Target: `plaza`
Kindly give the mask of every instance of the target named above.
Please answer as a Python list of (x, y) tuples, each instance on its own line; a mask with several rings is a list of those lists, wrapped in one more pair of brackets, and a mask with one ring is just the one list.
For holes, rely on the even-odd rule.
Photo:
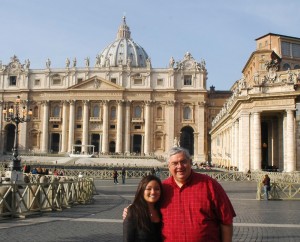
[[(22, 241), (93, 241), (117, 242), (122, 240), (122, 212), (124, 207), (128, 206), (133, 199), (139, 179), (127, 179), (125, 185), (114, 185), (112, 180), (95, 180), (95, 184), (98, 194), (94, 196), (94, 203), (87, 205), (80, 205), (58, 212), (51, 212), (42, 214), (24, 219), (1, 220), (0, 225), (1, 240)], [(300, 220), (299, 201), (260, 201), (255, 199), (257, 186), (256, 182), (221, 182), (229, 197), (233, 205), (237, 215), (234, 221), (234, 230), (233, 241), (299, 241), (300, 239)]]

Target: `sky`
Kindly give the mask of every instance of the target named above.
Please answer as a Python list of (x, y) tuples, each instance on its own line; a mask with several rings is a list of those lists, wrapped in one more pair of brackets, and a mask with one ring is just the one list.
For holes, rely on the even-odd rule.
[(94, 66), (96, 55), (102, 52), (105, 47), (115, 40), (118, 28), (122, 22), (122, 17), (126, 15), (126, 21), (130, 29), (132, 39), (144, 48), (151, 59), (152, 68), (166, 68), (172, 56), (177, 62), (182, 60), (186, 52), (190, 52), (197, 62), (205, 60), (208, 73), (207, 89), (213, 85), (218, 90), (229, 90), (234, 82), (242, 77), (242, 70), (248, 59), (256, 47), (255, 39), (269, 33), (300, 37), (300, 13), (300, 0), (281, 1), (277, 0), (185, 0), (54, 0), (0, 0), (0, 20), (1, 24), (0, 45), (0, 60), (4, 65), (9, 63), (12, 56), (16, 55), (22, 64), (26, 59), (30, 60), (32, 69), (44, 69), (47, 58), (51, 59), (51, 67), (56, 68), (65, 67), (66, 58), (72, 60), (76, 57), (78, 67), (84, 67), (84, 58), (89, 57), (91, 61), (91, 66)]

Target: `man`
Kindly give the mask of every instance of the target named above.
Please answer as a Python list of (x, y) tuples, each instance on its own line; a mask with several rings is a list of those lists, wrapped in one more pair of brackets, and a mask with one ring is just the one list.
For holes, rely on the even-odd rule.
[(189, 152), (185, 149), (181, 147), (173, 147), (169, 153), (168, 167), (172, 176), (167, 179), (163, 182), (163, 197), (161, 207), (161, 211), (163, 219), (163, 223), (162, 234), (165, 241), (187, 241), (191, 242), (208, 241), (221, 241), (223, 242), (232, 241), (233, 227), (233, 219), (236, 215), (229, 199), (222, 187), (217, 181), (205, 175), (196, 173), (192, 171), (192, 161)]
[[(192, 169), (192, 161), (189, 152), (185, 149), (181, 147), (172, 147), (169, 153), (168, 166), (171, 177), (163, 181), (163, 195), (161, 203), (162, 223), (163, 221), (162, 234), (163, 240), (167, 242), (216, 242), (220, 241), (224, 242), (228, 242), (232, 241), (233, 229), (233, 219), (236, 215), (229, 199), (224, 190), (218, 182), (206, 175), (195, 173)], [(127, 213), (124, 211), (123, 217)]]

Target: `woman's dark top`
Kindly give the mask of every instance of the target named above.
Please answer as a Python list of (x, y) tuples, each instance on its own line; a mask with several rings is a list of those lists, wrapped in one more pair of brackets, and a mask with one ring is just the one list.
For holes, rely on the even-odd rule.
[(162, 241), (161, 234), (161, 222), (157, 223), (151, 222), (150, 229), (150, 231), (147, 231), (143, 230), (137, 226), (137, 221), (135, 216), (130, 216), (130, 214), (129, 213), (123, 223), (123, 242), (160, 242)]

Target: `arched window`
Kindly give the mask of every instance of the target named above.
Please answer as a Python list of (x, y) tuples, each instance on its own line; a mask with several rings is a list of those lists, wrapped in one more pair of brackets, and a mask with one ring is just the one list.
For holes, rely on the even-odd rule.
[(184, 120), (190, 120), (191, 118), (191, 111), (190, 107), (184, 107), (183, 112), (183, 116)]
[(59, 117), (60, 115), (60, 107), (57, 105), (56, 105), (53, 110), (53, 117)]
[(81, 120), (82, 118), (82, 106), (79, 106), (77, 109), (76, 118), (77, 120)]
[(300, 65), (296, 65), (295, 64), (294, 69), (300, 69)]
[(163, 118), (162, 113), (162, 107), (157, 107), (157, 117), (158, 119), (162, 119)]
[(95, 117), (99, 117), (99, 106), (97, 105), (96, 104), (93, 108), (93, 112), (92, 116)]
[(134, 117), (137, 118), (141, 118), (141, 107), (140, 106), (136, 106), (134, 110)]
[(286, 70), (291, 69), (290, 65), (287, 63), (286, 62), (283, 66), (283, 70)]
[(38, 106), (35, 106), (33, 109), (33, 116), (34, 118), (38, 118), (39, 116), (39, 110)]
[(36, 133), (32, 135), (32, 146), (37, 147), (38, 145), (38, 134)]
[(110, 114), (111, 120), (117, 119), (116, 118), (116, 108), (117, 107), (113, 106), (111, 108), (111, 116)]

